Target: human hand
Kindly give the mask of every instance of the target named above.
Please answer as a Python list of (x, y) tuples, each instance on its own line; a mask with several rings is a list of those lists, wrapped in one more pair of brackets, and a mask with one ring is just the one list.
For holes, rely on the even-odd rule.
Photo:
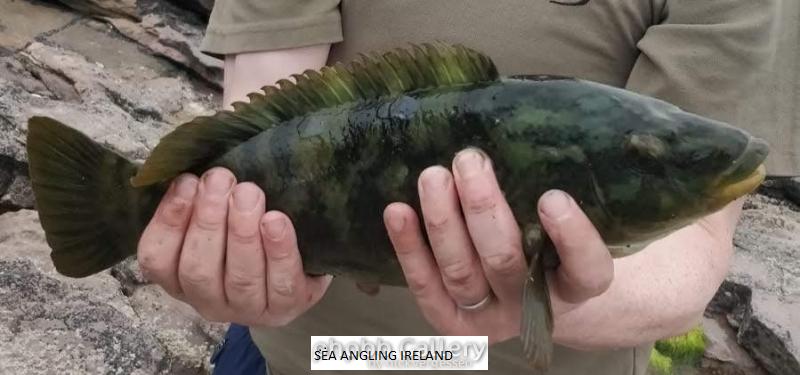
[(234, 175), (225, 168), (212, 168), (199, 179), (192, 174), (183, 174), (174, 180), (140, 239), (138, 250), (138, 261), (145, 277), (164, 288), (170, 295), (191, 305), (206, 319), (214, 321), (234, 322), (247, 325), (278, 326), (287, 324), (311, 307), (321, 298), (331, 281), (331, 276), (309, 277), (304, 274), (293, 226), (287, 216), (277, 211), (265, 212), (266, 200), (264, 193), (257, 185), (248, 182), (237, 184)]
[[(417, 216), (410, 206), (400, 203), (389, 204), (384, 213), (384, 220), (410, 289), (428, 322), (443, 335), (487, 335), (491, 344), (520, 335), (522, 291), (528, 271), (523, 252), (519, 228), (498, 185), (489, 158), (476, 150), (467, 149), (457, 155), (453, 163), (453, 173), (442, 167), (431, 167), (422, 172), (419, 179), (419, 192), (425, 226), (431, 246), (424, 241)], [(576, 308), (586, 301), (605, 292), (614, 277), (614, 266), (609, 252), (597, 231), (572, 198), (560, 191), (550, 191), (541, 197), (538, 207), (541, 224), (551, 238), (561, 259), (561, 265), (547, 277), (556, 326), (558, 316)]]

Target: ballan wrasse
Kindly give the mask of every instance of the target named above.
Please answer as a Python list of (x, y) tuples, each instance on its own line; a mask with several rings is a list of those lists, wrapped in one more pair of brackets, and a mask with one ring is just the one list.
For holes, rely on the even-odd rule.
[(543, 270), (556, 264), (557, 256), (538, 222), (534, 203), (547, 189), (561, 189), (572, 195), (597, 228), (614, 256), (624, 256), (754, 190), (766, 175), (762, 164), (769, 150), (765, 143), (730, 125), (682, 111), (674, 105), (625, 90), (583, 80), (549, 76), (500, 77), (489, 57), (462, 46), (436, 43), (365, 56), (356, 62), (306, 72), (249, 95), (249, 103), (233, 103), (234, 111), (223, 111), (182, 124), (163, 138), (143, 165), (136, 164), (53, 119), (41, 117), (30, 118), (27, 144), (31, 178), (40, 217), (57, 271), (78, 278), (106, 269), (136, 253), (137, 242), (172, 179), (184, 171), (199, 174), (215, 166), (227, 167), (242, 181), (253, 181), (267, 193), (271, 208), (285, 212), (295, 224), (306, 273), (342, 275), (367, 284), (405, 285), (404, 277), (382, 222), (382, 210), (393, 201), (408, 202), (419, 211), (416, 179), (423, 169), (433, 165), (448, 165), (455, 153), (469, 146), (481, 149), (491, 157), (501, 186), (519, 224), (531, 274), (524, 285), (521, 337), (525, 354), (535, 368), (546, 368), (550, 362), (552, 317)]

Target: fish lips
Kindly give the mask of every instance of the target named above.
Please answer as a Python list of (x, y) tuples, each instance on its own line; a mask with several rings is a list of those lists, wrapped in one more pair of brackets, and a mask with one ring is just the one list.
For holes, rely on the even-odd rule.
[(762, 139), (751, 137), (742, 153), (721, 176), (716, 188), (716, 196), (722, 200), (733, 200), (756, 189), (766, 176), (766, 171), (763, 164), (769, 152), (769, 145)]

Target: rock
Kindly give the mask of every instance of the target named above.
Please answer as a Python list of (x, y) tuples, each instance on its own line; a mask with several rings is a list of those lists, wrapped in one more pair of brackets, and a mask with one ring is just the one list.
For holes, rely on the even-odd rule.
[[(714, 318), (704, 317), (702, 324), (704, 333), (706, 337), (706, 346), (705, 357), (709, 359), (729, 365), (728, 367), (739, 369), (743, 373), (753, 374), (761, 372), (759, 367), (745, 350), (740, 346), (736, 340), (736, 333), (723, 318)], [(706, 367), (712, 367), (707, 362)], [(714, 367), (720, 367), (719, 364)]]
[[(66, 27), (62, 32), (85, 36), (120, 48), (110, 51), (111, 57), (102, 55), (99, 44), (95, 50), (85, 46), (83, 52), (98, 59), (93, 61), (71, 50), (34, 41), (10, 58), (1, 58), (0, 63), (4, 69), (16, 73), (8, 77), (0, 74), (0, 129), (3, 135), (0, 139), (0, 157), (12, 160), (15, 166), (13, 190), (0, 191), (0, 206), (32, 207), (33, 199), (27, 182), (25, 141), (28, 117), (39, 115), (53, 117), (83, 132), (97, 141), (133, 159), (144, 159), (161, 137), (177, 124), (202, 114), (208, 114), (217, 95), (215, 91), (197, 84), (185, 73), (154, 58), (123, 58), (139, 53), (134, 43), (107, 35), (114, 30), (97, 31), (87, 19)], [(63, 40), (57, 33), (43, 40), (47, 42)]]
[(34, 208), (34, 201), (33, 194), (27, 172), (23, 170), (16, 169), (12, 171), (13, 175), (9, 184), (5, 189), (0, 189), (0, 213), (6, 210), (14, 210), (22, 208)]
[(737, 332), (737, 342), (770, 374), (782, 375), (800, 374), (800, 246), (800, 214), (796, 205), (776, 198), (758, 194), (748, 199), (740, 224), (734, 237), (735, 252), (729, 277), (723, 284), (709, 306), (708, 312), (724, 314)]
[[(98, 16), (113, 25), (121, 34), (145, 47), (154, 55), (163, 57), (197, 74), (217, 89), (221, 88), (222, 78), (222, 61), (202, 53), (199, 48), (205, 29), (205, 17), (183, 9), (162, 0), (61, 0), (67, 5), (78, 11), (89, 15)], [(119, 12), (114, 5), (118, 3), (129, 5), (137, 10), (131, 13)], [(76, 44), (87, 44), (85, 38), (71, 39)], [(105, 12), (99, 10), (104, 4), (112, 6)]]
[[(34, 3), (20, 0), (0, 0), (0, 47), (4, 48), (12, 53), (23, 48), (37, 37), (44, 34), (58, 30), (78, 18), (77, 13), (65, 12), (56, 6), (39, 2)], [(30, 22), (33, 18), (37, 22)]]
[(127, 19), (119, 18), (109, 18), (108, 20), (119, 32), (149, 49), (156, 55), (164, 57), (198, 74), (216, 87), (221, 87), (223, 73), (222, 68), (222, 61), (202, 53), (199, 49), (200, 42), (203, 36), (204, 26), (192, 23), (188, 23), (173, 15), (152, 13), (144, 16), (140, 23), (133, 22)]
[(134, 19), (139, 19), (140, 15), (137, 0), (57, 0), (74, 9), (90, 15), (101, 16), (108, 16), (117, 17), (122, 16)]
[(170, 0), (170, 2), (181, 8), (194, 12), (206, 19), (209, 17), (214, 5), (215, 1), (213, 0)]
[(800, 177), (795, 177), (793, 178), (786, 179), (783, 186), (786, 197), (796, 204), (800, 206)]
[(190, 308), (166, 296), (155, 286), (138, 288), (130, 299), (122, 293), (120, 282), (107, 272), (80, 279), (67, 278), (56, 273), (49, 258), (50, 249), (45, 242), (35, 211), (22, 210), (0, 216), (0, 373), (29, 374), (56, 373), (192, 374), (208, 373), (208, 361), (212, 348), (222, 335), (224, 326), (207, 324)]

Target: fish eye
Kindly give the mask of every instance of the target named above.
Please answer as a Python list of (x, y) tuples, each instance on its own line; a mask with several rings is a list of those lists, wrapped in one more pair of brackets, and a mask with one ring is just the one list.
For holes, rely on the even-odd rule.
[(626, 136), (623, 145), (626, 151), (634, 153), (640, 156), (656, 159), (662, 158), (666, 153), (667, 147), (661, 139), (651, 134), (633, 133)]

